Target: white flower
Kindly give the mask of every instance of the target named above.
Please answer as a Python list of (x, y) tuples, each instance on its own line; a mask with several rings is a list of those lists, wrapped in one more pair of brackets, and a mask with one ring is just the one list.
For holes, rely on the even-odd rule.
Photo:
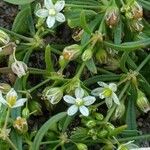
[(50, 28), (54, 26), (55, 22), (56, 21), (61, 22), (61, 23), (65, 21), (65, 16), (61, 13), (60, 12), (64, 7), (65, 6), (65, 2), (64, 0), (60, 0), (55, 3), (55, 6), (52, 1), (53, 0), (44, 0), (44, 4), (45, 8), (41, 9), (39, 9), (36, 13), (37, 16), (41, 18), (47, 18), (46, 21), (48, 27)]
[(2, 95), (1, 90), (0, 93), (0, 102), (5, 105), (6, 105), (11, 108), (14, 108), (19, 107), (24, 105), (24, 104), (27, 100), (27, 98), (22, 98), (18, 100), (17, 99), (18, 97), (16, 92), (13, 88), (7, 93), (6, 97), (6, 101)]
[(94, 103), (96, 99), (94, 99), (96, 98), (92, 96), (88, 96), (84, 97), (84, 90), (81, 88), (77, 88), (75, 91), (75, 96), (76, 98), (73, 97), (69, 95), (66, 95), (63, 97), (64, 101), (70, 104), (72, 104), (72, 106), (70, 106), (67, 112), (69, 116), (72, 116), (73, 115), (79, 110), (83, 116), (87, 116), (89, 115), (89, 111), (87, 107), (85, 106), (88, 106)]
[(27, 69), (28, 69), (26, 64), (24, 62), (20, 61), (18, 61), (16, 60), (13, 64), (12, 62), (11, 68), (14, 73), (20, 78), (25, 75), (26, 75)]
[(115, 93), (117, 90), (117, 85), (113, 83), (110, 83), (109, 85), (103, 82), (98, 82), (98, 84), (102, 87), (94, 89), (92, 92), (92, 93), (94, 96), (98, 96), (102, 99), (106, 98), (105, 99), (105, 101), (108, 108), (110, 108), (112, 106), (113, 100), (117, 105), (121, 105), (120, 104), (119, 100), (116, 94)]

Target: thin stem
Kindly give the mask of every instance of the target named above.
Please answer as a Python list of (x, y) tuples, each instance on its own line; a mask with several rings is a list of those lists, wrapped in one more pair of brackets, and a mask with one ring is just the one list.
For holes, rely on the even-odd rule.
[(80, 77), (85, 66), (85, 62), (84, 64), (83, 62), (77, 73), (75, 76), (75, 77), (80, 78)]
[(66, 7), (70, 7), (83, 8), (95, 9), (99, 9), (101, 7), (97, 6), (93, 6), (85, 5), (81, 5), (69, 4), (65, 4)]
[(94, 105), (96, 108), (97, 106), (97, 108), (105, 103), (105, 101), (103, 101), (99, 103)]
[(8, 108), (5, 121), (3, 128), (3, 130), (6, 130), (9, 117), (10, 113), (10, 108)]
[(65, 132), (67, 128), (71, 121), (72, 121), (73, 117), (67, 116), (64, 124), (62, 130), (62, 132)]
[(19, 150), (17, 148), (13, 143), (8, 137), (6, 137), (6, 141), (9, 143), (12, 148), (12, 149), (17, 150)]
[(49, 78), (45, 80), (39, 84), (28, 90), (29, 93), (33, 92), (33, 91), (42, 86), (51, 80), (50, 78)]
[(41, 142), (40, 145), (52, 144), (59, 143), (62, 141), (60, 140), (54, 140), (56, 141), (51, 141)]
[(136, 70), (136, 72), (139, 72), (149, 60), (150, 58), (150, 53), (142, 62), (138, 67)]

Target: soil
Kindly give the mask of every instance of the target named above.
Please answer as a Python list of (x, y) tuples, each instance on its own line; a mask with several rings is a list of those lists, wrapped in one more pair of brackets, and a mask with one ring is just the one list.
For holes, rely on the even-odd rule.
[[(16, 15), (17, 15), (18, 10), (17, 6), (13, 5), (11, 5), (2, 1), (0, 3), (0, 26), (3, 27), (8, 28), (6, 29), (11, 29), (12, 24)], [(139, 116), (137, 120), (138, 127), (141, 132), (146, 134), (150, 133), (150, 111), (149, 113)], [(61, 38), (62, 39), (66, 39), (62, 42), (67, 43), (68, 43), (72, 42), (71, 33), (67, 26), (63, 27), (62, 29), (61, 27), (59, 32), (58, 30), (58, 39), (55, 38), (57, 37), (51, 38), (51, 41), (52, 43), (57, 41), (59, 44)], [(33, 67), (36, 67), (38, 65), (41, 68), (43, 68), (43, 64), (41, 64), (41, 63), (43, 59), (44, 58), (40, 57), (45, 55), (37, 53), (30, 56), (32, 57), (37, 58), (33, 60), (37, 60), (37, 65), (35, 61), (33, 64), (36, 64), (36, 66)], [(145, 140), (146, 141), (142, 142), (141, 147), (148, 147), (150, 146), (150, 142)], [(0, 82), (6, 81), (4, 82), (9, 82), (7, 78), (7, 77), (2, 75), (0, 79)], [(149, 13), (146, 12), (145, 14), (148, 19), (149, 17)], [(32, 66), (32, 61), (31, 63), (30, 61), (30, 66)], [(46, 40), (49, 40), (49, 38), (48, 36)], [(1, 63), (0, 66), (2, 65)]]

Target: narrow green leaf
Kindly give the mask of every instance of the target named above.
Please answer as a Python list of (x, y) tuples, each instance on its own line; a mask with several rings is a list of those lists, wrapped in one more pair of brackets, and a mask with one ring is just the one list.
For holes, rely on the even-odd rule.
[(137, 130), (136, 117), (136, 110), (135, 105), (137, 98), (137, 92), (136, 88), (132, 85), (131, 85), (129, 98), (128, 99), (127, 113), (126, 116), (126, 123), (128, 127), (127, 129), (130, 130)]
[(6, 2), (17, 5), (22, 5), (30, 3), (36, 0), (3, 0)]
[(128, 58), (129, 52), (124, 52), (121, 58), (120, 63), (120, 67), (122, 70), (123, 71), (126, 73), (128, 72), (128, 69), (126, 67), (126, 63)]
[(54, 123), (56, 123), (60, 120), (66, 116), (66, 112), (61, 112), (63, 113), (60, 113), (56, 115), (51, 118), (45, 123), (44, 124), (39, 130), (34, 139), (33, 143), (31, 147), (32, 150), (39, 150), (40, 144), (43, 138), (46, 133), (51, 127)]
[(86, 66), (88, 69), (90, 71), (95, 74), (97, 73), (97, 69), (95, 64), (93, 60), (94, 59), (89, 59), (91, 60), (86, 61)]
[(116, 27), (115, 26), (114, 33), (114, 43), (116, 44), (120, 44), (121, 43), (122, 33), (122, 23), (121, 19)]
[(143, 48), (150, 45), (150, 38), (142, 40), (139, 41), (131, 42), (122, 43), (121, 45), (114, 44), (106, 41), (104, 41), (104, 45), (108, 47), (112, 48), (116, 50), (123, 51), (130, 51), (138, 49)]
[(86, 19), (85, 12), (83, 10), (80, 15), (80, 22), (81, 26), (85, 31), (86, 32), (89, 34), (91, 34), (92, 33), (89, 27), (88, 26)]

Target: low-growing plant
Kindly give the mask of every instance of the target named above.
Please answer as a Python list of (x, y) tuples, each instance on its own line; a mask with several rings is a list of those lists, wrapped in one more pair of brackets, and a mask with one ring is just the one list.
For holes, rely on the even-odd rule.
[[(149, 69), (150, 65), (150, 59), (149, 48), (150, 42), (149, 21), (146, 16), (146, 12), (150, 11), (150, 2), (146, 0), (48, 0), (4, 0), (4, 1), (18, 6), (18, 13), (14, 21), (10, 30), (0, 27), (0, 62), (6, 62), (5, 66), (1, 64), (0, 74), (8, 78), (9, 82), (0, 82), (0, 149), (5, 150), (9, 149), (20, 150), (24, 149), (35, 150), (43, 149), (48, 150), (77, 150), (99, 149), (104, 150), (128, 150), (141, 147), (142, 140), (150, 140), (150, 133), (146, 134), (142, 133), (137, 124), (137, 118), (144, 113), (148, 113), (150, 109), (150, 104), (149, 100), (150, 96), (150, 73)], [(67, 32), (65, 36), (61, 36), (63, 30)], [(35, 57), (36, 53), (40, 58)], [(41, 66), (36, 62), (40, 62)]]

